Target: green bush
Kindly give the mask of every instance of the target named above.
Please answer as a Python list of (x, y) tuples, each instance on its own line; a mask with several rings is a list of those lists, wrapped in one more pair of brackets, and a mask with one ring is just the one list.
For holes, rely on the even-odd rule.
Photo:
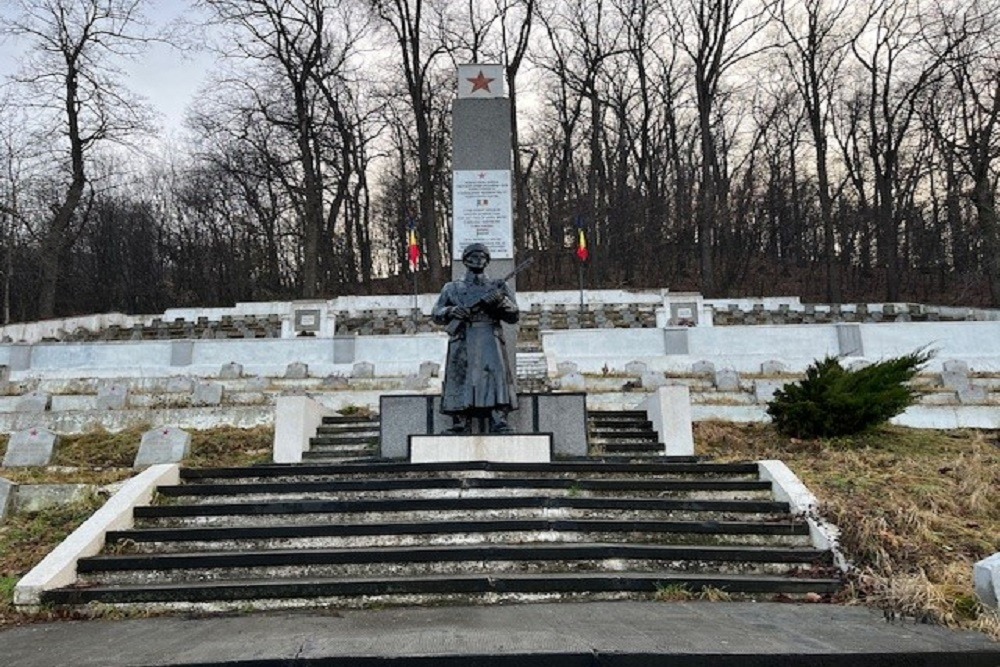
[(908, 355), (890, 359), (856, 370), (845, 370), (836, 358), (830, 357), (815, 363), (806, 370), (806, 378), (779, 389), (766, 410), (776, 427), (783, 434), (803, 438), (843, 436), (862, 432), (899, 414), (915, 401), (915, 392), (906, 384), (934, 354), (922, 349)]

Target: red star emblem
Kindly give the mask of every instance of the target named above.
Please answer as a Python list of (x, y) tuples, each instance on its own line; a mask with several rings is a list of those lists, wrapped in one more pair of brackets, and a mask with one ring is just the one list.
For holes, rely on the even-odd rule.
[(488, 93), (492, 92), (489, 86), (496, 79), (486, 77), (481, 69), (477, 76), (472, 78), (466, 78), (472, 85), (472, 91), (473, 93), (479, 90), (482, 90)]

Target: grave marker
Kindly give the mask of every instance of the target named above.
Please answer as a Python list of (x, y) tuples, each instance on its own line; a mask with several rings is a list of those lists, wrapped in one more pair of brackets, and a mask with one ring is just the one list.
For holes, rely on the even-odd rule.
[(24, 467), (47, 466), (51, 461), (59, 440), (56, 434), (41, 428), (33, 428), (11, 434), (6, 452), (3, 461), (3, 467)]
[(164, 463), (178, 463), (188, 456), (190, 449), (191, 435), (185, 431), (172, 427), (163, 427), (148, 431), (142, 435), (140, 447), (133, 464), (133, 468), (142, 468), (152, 465)]

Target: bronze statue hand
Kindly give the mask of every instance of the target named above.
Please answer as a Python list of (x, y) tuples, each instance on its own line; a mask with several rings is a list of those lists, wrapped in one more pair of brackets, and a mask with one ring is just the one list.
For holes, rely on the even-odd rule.
[(449, 312), (449, 316), (454, 320), (459, 320), (466, 321), (470, 319), (471, 315), (470, 310), (462, 306), (452, 306)]
[(502, 303), (505, 297), (505, 295), (502, 290), (494, 289), (483, 298), (483, 303), (488, 306), (496, 306)]

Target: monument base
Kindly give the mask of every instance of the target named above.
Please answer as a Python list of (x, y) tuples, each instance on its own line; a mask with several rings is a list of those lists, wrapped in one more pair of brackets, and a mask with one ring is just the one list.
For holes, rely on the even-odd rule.
[(546, 463), (551, 461), (552, 443), (552, 434), (476, 434), (472, 435), (411, 435), (409, 441), (410, 457), (411, 463), (427, 463), (483, 461), (510, 463)]

